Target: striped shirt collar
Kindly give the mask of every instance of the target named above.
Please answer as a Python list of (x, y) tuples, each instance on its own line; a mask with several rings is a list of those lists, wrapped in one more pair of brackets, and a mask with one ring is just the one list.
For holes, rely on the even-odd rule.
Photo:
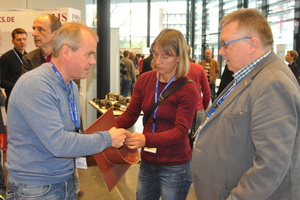
[(233, 73), (234, 81), (234, 85), (240, 82), (259, 62), (271, 53), (271, 51), (270, 49), (267, 53), (260, 57), (250, 64), (245, 67), (234, 74)]

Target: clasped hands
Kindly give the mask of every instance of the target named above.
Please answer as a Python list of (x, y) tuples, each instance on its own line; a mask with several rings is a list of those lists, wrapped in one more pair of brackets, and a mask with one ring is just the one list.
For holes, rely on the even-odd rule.
[(130, 133), (130, 132), (126, 130), (121, 128), (116, 128), (114, 127), (110, 129), (109, 132), (112, 138), (112, 147), (121, 148), (124, 144), (128, 146), (129, 149), (135, 149), (140, 148), (145, 146), (145, 144), (146, 140), (144, 135), (140, 133)]

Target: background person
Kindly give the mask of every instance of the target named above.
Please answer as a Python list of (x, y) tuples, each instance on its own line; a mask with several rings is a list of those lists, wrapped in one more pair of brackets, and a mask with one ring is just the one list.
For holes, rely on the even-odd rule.
[(0, 57), (1, 79), (1, 87), (5, 89), (5, 92), (7, 96), (5, 107), (7, 112), (7, 107), (10, 94), (14, 85), (22, 73), (22, 63), (23, 65), (22, 57), (27, 54), (26, 49), (25, 51), (27, 44), (27, 33), (24, 29), (20, 28), (17, 28), (13, 30), (11, 34), (12, 38), (13, 49), (10, 50), (5, 53)]
[(121, 90), (121, 95), (125, 97), (130, 96), (131, 96), (132, 88), (132, 86), (136, 80), (136, 71), (135, 73), (136, 68), (132, 60), (130, 59), (129, 58), (130, 51), (126, 50), (123, 53), (123, 58), (121, 58), (122, 61), (125, 65), (127, 73), (126, 71), (126, 73), (122, 75)]
[(198, 62), (198, 64), (204, 67), (206, 73), (210, 86), (211, 95), (212, 103), (216, 97), (216, 86), (215, 84), (220, 72), (220, 67), (218, 61), (212, 58), (212, 52), (210, 49), (206, 49), (205, 52), (205, 59), (201, 61)]
[(198, 200), (231, 200), (235, 199), (252, 200), (298, 200), (300, 196), (300, 128), (299, 124), (300, 108), (300, 88), (292, 73), (284, 62), (276, 56), (273, 50), (273, 35), (265, 15), (256, 9), (239, 9), (226, 15), (220, 22), (221, 28), (220, 39), (222, 43), (219, 54), (223, 56), (229, 68), (234, 74), (234, 81), (232, 81), (228, 90), (224, 90), (207, 111), (207, 119), (204, 123), (203, 127), (199, 129), (200, 133), (193, 152), (192, 166), (193, 182)]
[(144, 60), (145, 55), (143, 54), (141, 54), (141, 56), (138, 62), (138, 69), (140, 75), (142, 73)]
[(133, 51), (131, 51), (129, 55), (129, 59), (132, 60), (137, 70), (138, 64), (138, 59), (136, 53)]
[(88, 135), (81, 134), (79, 129), (80, 125), (79, 116), (80, 110), (78, 88), (73, 79), (83, 79), (87, 77), (91, 68), (96, 62), (94, 56), (96, 49), (98, 38), (95, 32), (84, 24), (70, 22), (63, 25), (57, 32), (54, 39), (54, 44), (52, 58), (50, 63), (45, 63), (41, 66), (22, 75), (13, 89), (9, 103), (7, 120), (8, 124), (8, 141), (9, 145), (7, 153), (7, 161), (6, 166), (8, 173), (9, 190), (7, 194), (7, 200), (18, 199), (25, 197), (32, 199), (64, 199), (75, 200), (73, 178), (75, 167), (74, 157), (78, 157), (98, 153), (111, 146), (119, 148), (123, 145), (125, 139), (129, 132), (123, 129), (112, 128), (108, 131), (99, 132)]
[(296, 63), (297, 57), (298, 59), (298, 55), (297, 51), (293, 50), (289, 50), (288, 52), (287, 50), (287, 53), (285, 57), (286, 62), (288, 62), (288, 65), (289, 67), (292, 71), (299, 84), (300, 84), (300, 68)]
[(144, 73), (148, 71), (151, 71), (152, 69), (151, 64), (153, 57), (153, 53), (151, 51), (151, 49), (149, 50), (150, 54), (148, 57), (144, 59), (143, 64), (142, 73)]
[[(195, 63), (194, 63), (192, 58), (190, 58), (190, 70), (187, 76), (196, 83), (197, 87), (198, 87), (199, 97), (197, 107), (195, 126), (196, 129), (200, 126), (204, 119), (205, 115), (205, 111), (208, 107), (210, 102), (210, 98), (211, 96), (209, 84), (207, 78), (205, 71), (203, 67)], [(189, 56), (190, 54), (190, 49), (189, 45), (187, 45), (187, 50)]]
[[(165, 200), (179, 200), (186, 199), (191, 183), (190, 165), (191, 155), (191, 150), (188, 135), (193, 119), (191, 113), (195, 113), (198, 99), (198, 89), (195, 83), (187, 83), (173, 93), (159, 105), (152, 115), (150, 111), (152, 107), (158, 99), (159, 96), (173, 88), (180, 83), (189, 79), (185, 76), (189, 73), (189, 58), (186, 49), (186, 43), (184, 37), (181, 32), (173, 29), (163, 29), (151, 46), (151, 50), (153, 54), (152, 66), (154, 70), (142, 74), (137, 80), (129, 106), (123, 114), (116, 118), (119, 127), (128, 128), (135, 124), (142, 110), (144, 114), (144, 125), (143, 134), (137, 133), (132, 133), (130, 137), (126, 139), (126, 145), (131, 149), (141, 148), (141, 161), (138, 178), (137, 195), (137, 200), (157, 200), (161, 198)], [(145, 119), (148, 115), (148, 120)]]
[(33, 69), (40, 66), (41, 64), (46, 62), (50, 62), (51, 58), (52, 51), (53, 45), (53, 39), (56, 32), (61, 26), (61, 22), (60, 21), (55, 15), (50, 14), (46, 14), (38, 17), (34, 20), (33, 25), (33, 30), (32, 35), (34, 39), (35, 46), (38, 47), (38, 48), (30, 52), (24, 56), (23, 55), (23, 60), (22, 73), (24, 73)]
[(233, 79), (233, 72), (229, 70), (227, 65), (225, 65), (224, 68), (224, 70), (222, 74), (220, 84), (218, 89), (217, 96), (219, 96), (224, 89), (228, 86)]

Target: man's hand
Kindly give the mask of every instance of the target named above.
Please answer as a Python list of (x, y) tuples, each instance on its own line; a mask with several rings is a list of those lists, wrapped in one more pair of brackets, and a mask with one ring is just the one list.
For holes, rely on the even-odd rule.
[(114, 147), (119, 148), (123, 146), (126, 138), (130, 136), (131, 133), (130, 132), (126, 130), (121, 128), (121, 129), (113, 127), (114, 128), (111, 128), (108, 132), (110, 133), (112, 140), (112, 147)]

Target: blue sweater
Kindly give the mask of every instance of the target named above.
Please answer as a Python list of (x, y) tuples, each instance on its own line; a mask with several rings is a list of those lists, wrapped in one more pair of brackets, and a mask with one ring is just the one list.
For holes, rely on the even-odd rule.
[[(111, 145), (111, 135), (106, 131), (88, 135), (75, 133), (75, 126), (71, 119), (68, 103), (68, 87), (55, 73), (49, 66), (48, 62), (41, 66), (21, 76), (17, 82), (13, 90), (9, 101), (7, 121), (8, 131), (8, 146), (6, 167), (8, 171), (8, 181), (15, 183), (20, 183), (32, 185), (52, 184), (64, 181), (72, 175), (74, 171), (74, 157), (90, 155), (101, 152)], [(73, 87), (78, 109), (80, 112), (78, 89), (74, 82)]]

